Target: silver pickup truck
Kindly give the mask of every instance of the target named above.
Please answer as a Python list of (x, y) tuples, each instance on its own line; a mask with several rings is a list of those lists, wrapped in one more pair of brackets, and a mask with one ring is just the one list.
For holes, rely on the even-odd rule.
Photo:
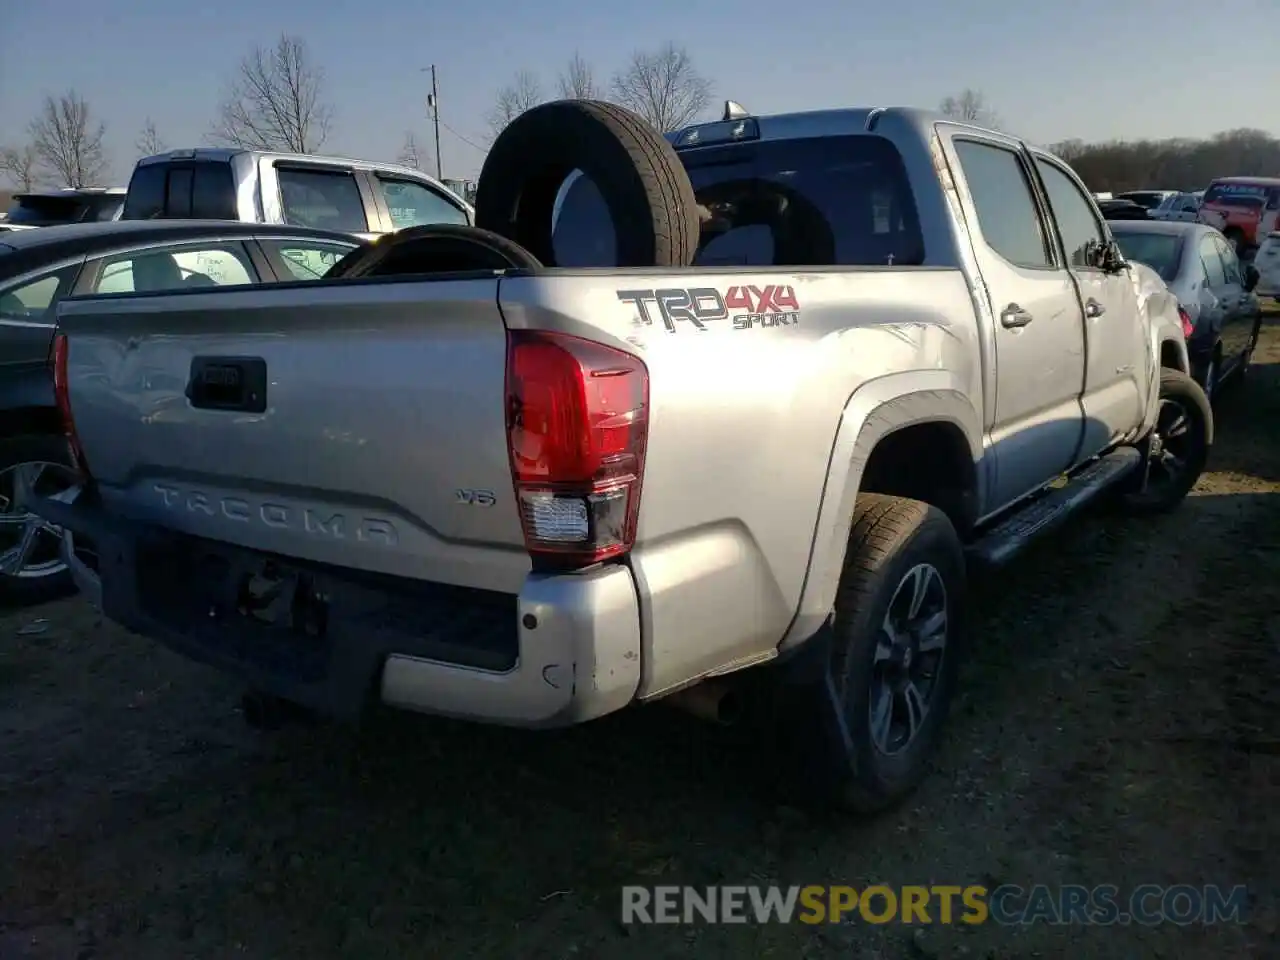
[[(898, 107), (752, 118), (730, 103), (724, 119), (663, 139), (618, 107), (581, 101), (547, 104), (519, 117), (496, 141), (479, 183), (478, 226), (409, 230), (379, 240), (331, 278), (301, 285), (72, 299), (60, 306), (56, 388), (85, 484), (37, 511), (95, 543), (105, 614), (128, 627), (243, 677), (251, 689), (333, 715), (354, 716), (372, 699), (401, 708), (533, 728), (572, 724), (660, 697), (723, 719), (763, 697), (792, 707), (769, 712), (819, 741), (833, 794), (854, 811), (882, 809), (911, 790), (940, 734), (962, 655), (968, 568), (998, 563), (1099, 495), (1134, 513), (1168, 511), (1185, 497), (1206, 463), (1214, 424), (1204, 393), (1190, 380), (1178, 305), (1152, 270), (1124, 262), (1086, 188), (1060, 159), (1009, 136)], [(576, 167), (618, 217), (612, 268), (575, 268), (548, 232), (555, 187)], [(591, 201), (561, 198), (556, 233), (591, 213)]]

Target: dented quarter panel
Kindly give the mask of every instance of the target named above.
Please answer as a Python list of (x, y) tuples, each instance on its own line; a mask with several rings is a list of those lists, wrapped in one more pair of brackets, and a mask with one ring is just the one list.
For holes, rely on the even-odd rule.
[(1180, 369), (1188, 373), (1190, 368), (1185, 338), (1178, 312), (1178, 299), (1154, 270), (1140, 262), (1130, 262), (1129, 267), (1132, 286), (1149, 342), (1150, 351), (1144, 359), (1148, 365), (1148, 392), (1143, 425), (1137, 434), (1144, 433), (1154, 425), (1158, 411), (1160, 369), (1164, 344), (1171, 344), (1180, 358)]
[[(822, 528), (823, 562), (827, 564), (828, 532), (819, 521), (830, 464), (842, 498), (854, 451), (839, 443), (853, 417), (860, 422), (873, 412), (850, 401), (890, 370), (901, 372), (890, 389), (863, 394), (884, 403), (911, 391), (945, 389), (963, 396), (982, 396), (978, 330), (966, 280), (959, 270), (938, 268), (887, 269), (865, 268), (808, 273), (713, 271), (670, 275), (588, 271), (504, 279), (498, 294), (507, 324), (603, 337), (642, 356), (650, 370), (652, 407), (638, 539), (630, 561), (641, 590), (644, 628), (642, 696), (652, 696), (708, 672), (772, 656), (799, 608), (816, 529)], [(735, 312), (698, 326), (685, 319), (666, 324), (657, 306), (637, 307), (633, 291), (683, 289), (727, 291), (734, 287), (791, 287), (797, 304), (794, 322), (767, 327), (734, 325)], [(921, 418), (954, 414), (980, 450), (981, 425), (971, 407), (952, 414), (954, 402), (932, 411), (914, 408)]]

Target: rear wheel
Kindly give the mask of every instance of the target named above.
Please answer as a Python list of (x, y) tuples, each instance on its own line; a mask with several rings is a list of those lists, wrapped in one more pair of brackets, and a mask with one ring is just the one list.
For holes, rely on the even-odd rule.
[(1174, 369), (1165, 368), (1161, 371), (1159, 405), (1156, 423), (1144, 443), (1147, 462), (1139, 473), (1139, 488), (1125, 493), (1124, 502), (1131, 512), (1142, 514), (1164, 513), (1176, 508), (1193, 488), (1207, 464), (1213, 433), (1213, 417), (1209, 399), (1203, 389), (1186, 374)]
[(948, 715), (963, 647), (964, 617), (967, 590), (964, 559), (959, 537), (946, 515), (928, 504), (903, 498), (866, 494), (859, 497), (836, 605), (830, 661), (822, 689), (812, 691), (824, 703), (826, 754), (836, 798), (840, 806), (858, 813), (874, 813), (906, 797), (924, 775)]
[(9, 603), (26, 606), (59, 598), (74, 592), (74, 585), (61, 551), (62, 529), (31, 513), (29, 506), (33, 497), (48, 496), (64, 491), (74, 484), (75, 479), (65, 438), (45, 435), (29, 435), (0, 440), (0, 598)]

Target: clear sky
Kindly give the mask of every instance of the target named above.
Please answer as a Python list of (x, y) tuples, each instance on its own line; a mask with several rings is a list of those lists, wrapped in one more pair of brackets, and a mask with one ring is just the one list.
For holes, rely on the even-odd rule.
[[(337, 111), (334, 129), (322, 152), (394, 160), (408, 129), (428, 153), (432, 144), (424, 102), (430, 79), (420, 68), (435, 63), (439, 71), (441, 118), (461, 136), (482, 144), (495, 92), (521, 67), (542, 74), (547, 91), (576, 49), (606, 78), (637, 48), (656, 48), (670, 39), (684, 46), (715, 85), (716, 107), (729, 96), (758, 114), (832, 106), (905, 104), (930, 107), (967, 86), (982, 90), (1009, 129), (1036, 142), (1202, 135), (1244, 125), (1280, 132), (1273, 96), (1280, 87), (1280, 0), (1221, 0), (1212, 4), (1175, 0), (1069, 0), (1055, 4), (1010, 0), (733, 0), (646, 0), (441, 2), (437, 0), (211, 0), (207, 3), (172, 0), (57, 0), (7, 0), (0, 28), (0, 144), (19, 142), (42, 97), (74, 86), (107, 125), (112, 179), (123, 184), (136, 158), (135, 140), (148, 115), (171, 148), (204, 142), (225, 85), (245, 53), (287, 31), (304, 37), (325, 73), (328, 98)], [(476, 174), (484, 154), (446, 129), (441, 133), (445, 175)]]

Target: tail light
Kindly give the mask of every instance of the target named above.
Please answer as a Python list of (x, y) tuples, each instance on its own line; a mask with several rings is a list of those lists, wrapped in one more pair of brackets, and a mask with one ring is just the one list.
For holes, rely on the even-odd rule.
[(87, 475), (86, 461), (75, 431), (75, 427), (70, 405), (68, 374), (68, 342), (65, 334), (55, 334), (53, 349), (53, 375), (55, 402), (60, 418), (63, 431), (68, 443), (73, 468), (83, 475)]
[(1184, 335), (1184, 338), (1190, 339), (1194, 331), (1194, 324), (1188, 312), (1183, 307), (1179, 306), (1178, 311)]
[(516, 330), (509, 332), (506, 383), (506, 420), (511, 468), (527, 550), (534, 559), (570, 566), (586, 565), (625, 554), (635, 541), (648, 429), (649, 381), (647, 368), (639, 358), (611, 347), (564, 334)]

